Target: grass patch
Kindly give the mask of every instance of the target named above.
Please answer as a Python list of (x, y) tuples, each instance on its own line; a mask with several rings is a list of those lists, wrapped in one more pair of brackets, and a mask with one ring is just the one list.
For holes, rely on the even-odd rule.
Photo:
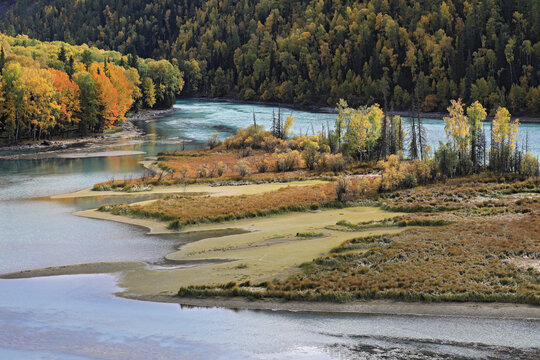
[(284, 280), (273, 280), (256, 289), (227, 289), (205, 285), (179, 289), (182, 296), (205, 296), (209, 294), (224, 296), (243, 296), (260, 299), (270, 299), (344, 302), (355, 300), (388, 299), (407, 301), (439, 302), (444, 301), (510, 302), (540, 305), (540, 272), (531, 267), (527, 268), (515, 266), (511, 260), (517, 258), (540, 259), (540, 199), (536, 196), (512, 196), (525, 193), (534, 194), (539, 185), (533, 180), (501, 184), (494, 182), (462, 179), (443, 184), (439, 184), (388, 194), (384, 200), (388, 206), (407, 208), (421, 206), (429, 210), (394, 219), (356, 223), (340, 221), (335, 226), (357, 230), (387, 226), (415, 226), (398, 234), (360, 237), (346, 241), (323, 256), (301, 265), (302, 272)]
[(298, 232), (296, 235), (296, 237), (305, 238), (311, 238), (320, 237), (324, 236), (324, 233), (320, 232)]
[(293, 212), (309, 211), (315, 208), (339, 208), (348, 205), (336, 200), (335, 183), (320, 184), (322, 185), (285, 187), (278, 190), (262, 194), (233, 196), (192, 196), (172, 195), (148, 204), (136, 205), (121, 204), (103, 205), (97, 210), (104, 211), (117, 215), (145, 218), (152, 218), (162, 221), (169, 221), (169, 229), (181, 229), (187, 225), (222, 222), (254, 217), (265, 216)]
[(411, 218), (397, 217), (376, 221), (362, 222), (355, 224), (345, 220), (338, 221), (335, 226), (328, 226), (327, 228), (331, 230), (337, 230), (360, 231), (372, 229), (391, 227), (422, 226), (444, 226), (452, 223), (452, 221), (441, 219), (419, 218)]

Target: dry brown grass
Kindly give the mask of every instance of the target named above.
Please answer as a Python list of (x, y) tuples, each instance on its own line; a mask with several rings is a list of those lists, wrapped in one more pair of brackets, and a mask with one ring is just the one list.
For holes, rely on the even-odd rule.
[(251, 172), (256, 171), (256, 164), (265, 158), (265, 153), (261, 151), (253, 151), (251, 156), (244, 157), (240, 157), (238, 151), (226, 151), (198, 150), (196, 151), (187, 151), (161, 154), (158, 160), (159, 167), (172, 172), (174, 178), (194, 179), (199, 178), (198, 169), (205, 166), (209, 169), (210, 173), (208, 177), (220, 177), (215, 170), (220, 163), (226, 166), (226, 170), (222, 176), (227, 177), (240, 176), (237, 167), (238, 160), (246, 161)]
[(175, 195), (146, 204), (130, 206), (126, 204), (101, 206), (100, 210), (112, 212), (113, 214), (156, 218), (162, 220), (174, 222), (173, 227), (180, 227), (187, 224), (207, 222), (217, 222), (242, 218), (260, 216), (289, 211), (297, 211), (313, 209), (335, 202), (336, 198), (335, 183), (320, 184), (322, 185), (285, 187), (279, 190), (257, 195), (227, 196), (214, 197), (208, 196), (181, 196)]
[[(388, 207), (419, 210), (421, 206), (434, 214), (418, 212), (409, 216), (410, 219), (450, 219), (455, 222), (443, 226), (421, 227), (410, 229), (396, 235), (356, 238), (345, 242), (325, 256), (303, 265), (304, 272), (283, 281), (276, 281), (262, 285), (263, 291), (251, 292), (243, 288), (234, 287), (227, 289), (206, 286), (182, 288), (179, 293), (184, 296), (193, 295), (240, 295), (256, 297), (274, 297), (288, 299), (344, 301), (359, 299), (378, 299), (382, 298), (415, 301), (502, 301), (540, 304), (540, 273), (533, 268), (526, 268), (515, 265), (515, 258), (540, 259), (540, 204), (537, 183), (533, 181), (505, 183), (479, 182), (473, 179), (466, 181), (462, 180), (399, 192), (385, 200)], [(495, 200), (484, 200), (491, 197)]]

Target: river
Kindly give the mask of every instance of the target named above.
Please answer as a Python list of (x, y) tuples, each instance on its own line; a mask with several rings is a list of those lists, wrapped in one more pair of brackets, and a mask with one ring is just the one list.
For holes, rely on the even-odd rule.
[[(117, 289), (113, 275), (74, 275), (68, 276), (15, 280), (0, 280), (0, 358), (13, 359), (127, 359), (211, 358), (228, 359), (250, 358), (265, 359), (303, 358), (318, 359), (371, 358), (375, 359), (398, 358), (422, 359), (435, 358), (535, 358), (540, 352), (540, 322), (530, 320), (517, 320), (400, 316), (371, 316), (264, 312), (182, 308), (177, 305), (142, 302), (112, 296)], [(143, 171), (138, 162), (146, 156), (156, 155), (158, 151), (180, 149), (185, 138), (187, 147), (199, 147), (215, 130), (223, 137), (251, 123), (253, 111), (259, 124), (270, 125), (273, 107), (258, 105), (192, 100), (181, 100), (175, 106), (180, 110), (164, 117), (135, 123), (146, 132), (141, 139), (120, 141), (109, 145), (103, 150), (132, 150), (146, 152), (142, 155), (74, 159), (0, 160), (0, 273), (54, 266), (100, 261), (120, 261), (137, 260), (160, 265), (163, 256), (183, 241), (175, 237), (146, 236), (141, 228), (73, 216), (73, 211), (92, 208), (111, 199), (103, 198), (51, 201), (42, 197), (89, 187), (98, 181), (140, 175)], [(294, 133), (307, 132), (334, 121), (335, 115), (282, 108), (282, 115), (295, 117)], [(444, 140), (443, 122), (439, 120), (425, 120), (429, 138)], [(524, 124), (536, 153), (540, 153), (540, 125)]]

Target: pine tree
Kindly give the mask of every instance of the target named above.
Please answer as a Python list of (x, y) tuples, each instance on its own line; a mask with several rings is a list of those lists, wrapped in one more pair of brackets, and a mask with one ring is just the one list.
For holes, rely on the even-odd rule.
[(138, 56), (135, 54), (129, 54), (128, 57), (128, 66), (137, 69), (138, 67)]
[(64, 45), (62, 45), (58, 54), (58, 60), (63, 63), (66, 63), (67, 59), (66, 52)]
[(5, 56), (4, 48), (2, 46), (0, 49), (0, 74), (2, 74), (6, 61)]
[(66, 72), (70, 78), (71, 79), (75, 71), (74, 68), (74, 60), (73, 56), (70, 55), (67, 65), (66, 70)]

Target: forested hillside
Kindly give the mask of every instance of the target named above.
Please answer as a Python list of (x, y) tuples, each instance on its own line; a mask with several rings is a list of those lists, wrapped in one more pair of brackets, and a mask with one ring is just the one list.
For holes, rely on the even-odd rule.
[(395, 109), (410, 109), (417, 105), (424, 111), (444, 110), (449, 104), (449, 99), (462, 97), (467, 105), (478, 99), (493, 114), (498, 106), (506, 106), (515, 114), (540, 114), (540, 0), (534, 0), (452, 0), (381, 0), (359, 1), (335, 0), (286, 1), (274, 0), (192, 0), (188, 1), (160, 0), (147, 1), (93, 0), (80, 1), (66, 0), (23, 0), (7, 9), (0, 24), (1, 29), (10, 33), (22, 33), (45, 40), (62, 40), (72, 43), (86, 43), (144, 57), (165, 58), (176, 62), (185, 75), (185, 95), (231, 96), (245, 99), (305, 103), (325, 103), (332, 106), (341, 98), (356, 106), (377, 102)]
[(167, 60), (140, 59), (132, 56), (124, 56), (118, 52), (101, 50), (86, 46), (73, 46), (60, 42), (41, 42), (24, 36), (10, 37), (0, 33), (0, 143), (13, 143), (23, 139), (39, 139), (56, 135), (66, 136), (73, 135), (85, 135), (90, 132), (96, 133), (113, 127), (123, 122), (127, 112), (131, 109), (162, 107), (170, 107), (183, 86), (183, 82), (180, 71)]

